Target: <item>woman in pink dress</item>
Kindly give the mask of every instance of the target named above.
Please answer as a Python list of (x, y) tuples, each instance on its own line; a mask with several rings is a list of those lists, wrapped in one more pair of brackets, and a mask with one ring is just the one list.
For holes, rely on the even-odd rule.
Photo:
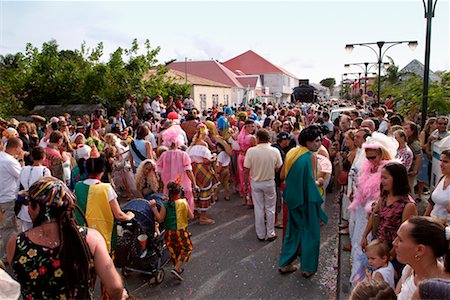
[(183, 188), (185, 193), (184, 196), (188, 201), (191, 211), (194, 211), (194, 199), (192, 186), (196, 189), (198, 188), (196, 184), (195, 178), (192, 172), (191, 160), (188, 154), (177, 148), (185, 142), (179, 134), (179, 130), (182, 130), (177, 126), (171, 127), (163, 132), (162, 137), (162, 144), (170, 149), (166, 151), (159, 157), (156, 166), (156, 172), (160, 174), (164, 189), (164, 194), (168, 194), (167, 183), (172, 181), (180, 184)]
[[(245, 155), (248, 149), (256, 145), (256, 138), (253, 134), (255, 133), (255, 125), (253, 120), (247, 120), (240, 133), (238, 137), (238, 141), (240, 149), (240, 153), (238, 159), (238, 166), (239, 176), (242, 180), (244, 177), (244, 165)], [(243, 205), (247, 205), (251, 207), (253, 205), (251, 197), (251, 189), (249, 188), (247, 193), (245, 193), (244, 188), (244, 184), (241, 184), (241, 188), (240, 192), (243, 199)], [(250, 181), (248, 185), (250, 188)]]

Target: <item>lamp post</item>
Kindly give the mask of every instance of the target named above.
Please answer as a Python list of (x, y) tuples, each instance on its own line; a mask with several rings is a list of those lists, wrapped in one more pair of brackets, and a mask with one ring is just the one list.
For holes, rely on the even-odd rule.
[[(374, 66), (378, 64), (377, 62), (366, 62), (362, 63), (350, 63), (344, 64), (344, 67), (348, 69), (351, 66), (357, 66), (361, 68), (364, 72), (365, 77), (364, 78), (364, 94), (367, 94), (367, 81), (368, 71)], [(389, 62), (385, 62), (383, 63), (384, 67), (389, 66)], [(367, 67), (370, 65), (371, 65), (369, 68)], [(364, 68), (363, 66), (364, 64)]]
[[(377, 55), (378, 73), (378, 85), (377, 100), (378, 104), (380, 103), (381, 81), (381, 66), (383, 58), (386, 52), (392, 47), (399, 44), (407, 43), (410, 48), (415, 49), (419, 43), (416, 41), (395, 41), (391, 42), (379, 41), (378, 42), (364, 43), (346, 44), (345, 48), (347, 52), (351, 53), (355, 45), (356, 46), (362, 46), (366, 47), (370, 49)], [(382, 50), (384, 45), (389, 45), (383, 52)], [(378, 53), (375, 48), (370, 45), (376, 45), (378, 48)]]
[(424, 73), (423, 87), (422, 104), (422, 110), (421, 125), (424, 129), (426, 120), (427, 112), (428, 88), (429, 83), (430, 61), (431, 36), (431, 31), (432, 19), (434, 16), (437, 0), (427, 0), (427, 5), (424, 0), (422, 0), (424, 8), (425, 16), (427, 20), (426, 27), (426, 39), (425, 50)]
[[(354, 75), (358, 75), (358, 84), (360, 84), (361, 72), (353, 72), (349, 73), (343, 73), (343, 76)], [(365, 73), (365, 78), (366, 76), (365, 80), (367, 79), (367, 75), (369, 74), (372, 75), (376, 75), (376, 73), (372, 73), (374, 72), (370, 73)], [(354, 97), (356, 95), (355, 91), (354, 93)], [(355, 80), (356, 82), (356, 79)]]

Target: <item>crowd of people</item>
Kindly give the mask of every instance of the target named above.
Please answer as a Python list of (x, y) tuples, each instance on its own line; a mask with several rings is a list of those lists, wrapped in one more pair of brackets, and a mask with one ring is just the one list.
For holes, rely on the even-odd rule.
[[(165, 240), (172, 257), (174, 279), (183, 280), (183, 264), (188, 262), (193, 248), (188, 229), (188, 220), (197, 218), (200, 225), (215, 226), (211, 211), (218, 201), (230, 201), (232, 193), (242, 199), (242, 206), (254, 209), (255, 238), (262, 242), (272, 242), (278, 238), (276, 228), (282, 229), (282, 245), (278, 271), (283, 274), (302, 270), (303, 277), (310, 278), (318, 271), (321, 226), (328, 222), (323, 206), (333, 188), (341, 203), (340, 234), (349, 234), (351, 243), (343, 248), (351, 252), (353, 299), (365, 299), (383, 294), (388, 299), (422, 299), (438, 285), (442, 291), (449, 291), (450, 278), (449, 249), (450, 227), (446, 227), (450, 216), (450, 148), (440, 153), (441, 176), (431, 191), (430, 176), (433, 144), (450, 135), (447, 116), (429, 117), (422, 131), (417, 116), (404, 116), (383, 105), (371, 104), (366, 99), (350, 102), (341, 101), (340, 106), (355, 106), (331, 121), (331, 103), (256, 103), (251, 105), (215, 106), (201, 113), (195, 106), (194, 100), (189, 96), (165, 100), (160, 96), (139, 99), (131, 95), (121, 108), (108, 117), (99, 112), (75, 118), (67, 114), (46, 119), (35, 115), (31, 121), (1, 120), (2, 140), (0, 144), (0, 258), (12, 267), (24, 298), (91, 298), (97, 275), (102, 282), (102, 295), (120, 299), (129, 296), (114, 266), (116, 222), (133, 219), (133, 213), (122, 211), (119, 202), (139, 198), (148, 200), (156, 220), (166, 226)], [(420, 216), (416, 204), (432, 194), (424, 216)], [(168, 199), (159, 207), (150, 196), (162, 192)]]

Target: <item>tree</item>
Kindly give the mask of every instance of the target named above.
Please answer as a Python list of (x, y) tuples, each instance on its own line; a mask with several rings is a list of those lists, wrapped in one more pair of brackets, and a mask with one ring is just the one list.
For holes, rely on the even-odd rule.
[[(56, 40), (51, 40), (43, 44), (41, 50), (28, 43), (25, 53), (8, 54), (0, 57), (0, 116), (6, 116), (14, 114), (27, 114), (36, 104), (103, 104), (109, 109), (114, 110), (121, 106), (129, 94), (135, 94), (139, 99), (147, 95), (152, 95), (160, 94), (164, 96), (188, 93), (190, 85), (180, 85), (164, 78), (164, 74), (169, 70), (164, 66), (158, 65), (157, 57), (161, 47), (152, 48), (149, 40), (144, 41), (144, 53), (139, 55), (139, 46), (138, 39), (133, 39), (130, 49), (117, 48), (110, 56), (108, 61), (102, 63), (101, 58), (103, 54), (103, 43), (99, 43), (92, 49), (88, 48), (84, 41), (79, 49), (71, 50), (60, 50)], [(148, 79), (144, 81), (144, 75), (148, 73), (152, 68), (158, 71)]]
[(333, 78), (326, 78), (320, 81), (320, 83), (321, 85), (329, 88), (330, 89), (330, 93), (332, 96), (334, 88), (334, 87), (336, 83), (336, 80)]

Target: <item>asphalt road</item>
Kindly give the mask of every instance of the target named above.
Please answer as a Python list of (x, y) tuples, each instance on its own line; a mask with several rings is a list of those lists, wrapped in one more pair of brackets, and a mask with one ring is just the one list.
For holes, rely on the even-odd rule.
[(330, 219), (329, 223), (321, 227), (321, 249), (318, 273), (310, 279), (304, 279), (299, 271), (286, 275), (281, 275), (278, 271), (278, 261), (282, 243), (281, 236), (281, 229), (277, 229), (278, 239), (272, 242), (262, 242), (257, 239), (254, 227), (254, 210), (241, 206), (241, 199), (234, 194), (229, 202), (220, 201), (210, 209), (210, 215), (217, 222), (213, 225), (200, 225), (197, 220), (190, 224), (189, 230), (192, 234), (193, 250), (190, 261), (185, 266), (184, 281), (180, 282), (174, 279), (170, 273), (172, 266), (170, 262), (165, 268), (165, 279), (161, 284), (157, 284), (145, 274), (131, 273), (125, 280), (129, 293), (139, 299), (295, 299), (335, 299), (336, 295), (338, 237), (337, 227), (338, 209), (334, 194), (329, 194), (325, 209)]

